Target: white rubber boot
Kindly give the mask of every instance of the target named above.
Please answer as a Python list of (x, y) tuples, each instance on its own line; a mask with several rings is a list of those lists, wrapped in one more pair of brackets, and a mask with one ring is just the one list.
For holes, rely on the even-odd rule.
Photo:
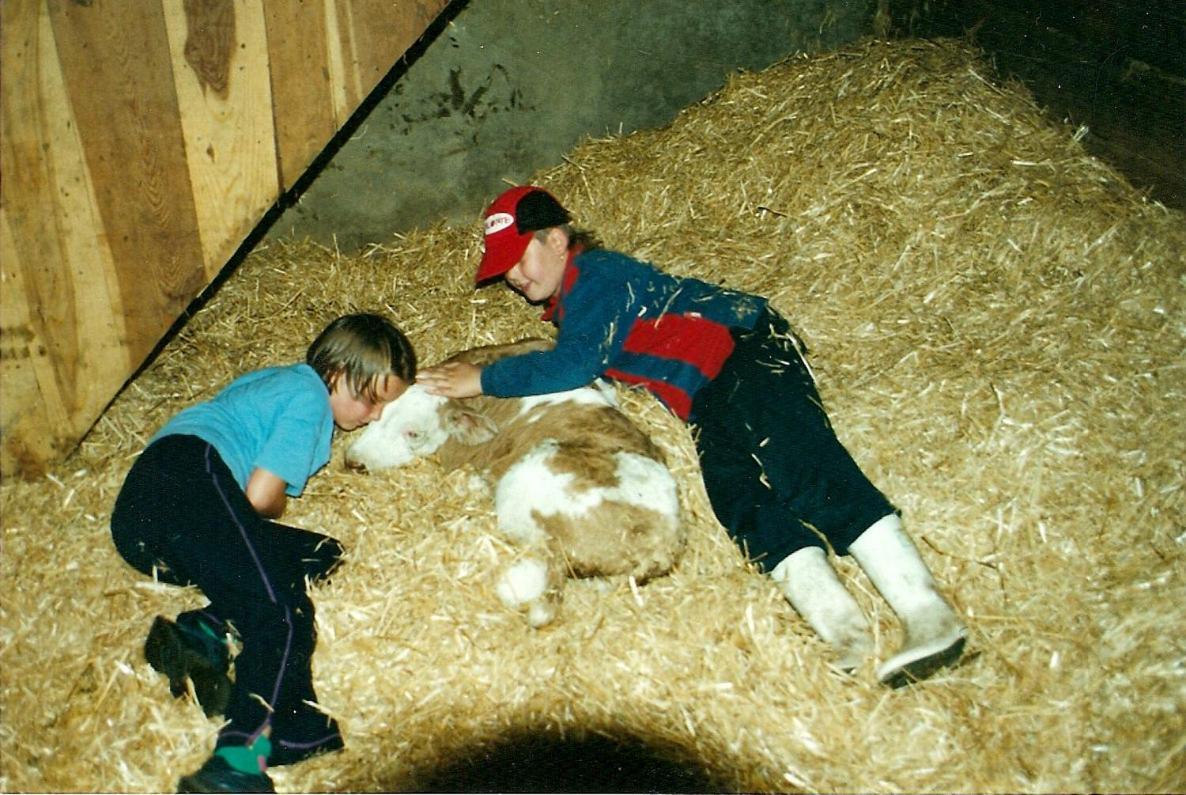
[(787, 600), (822, 639), (834, 647), (838, 655), (836, 665), (850, 673), (872, 654), (873, 645), (868, 622), (855, 600), (841, 583), (822, 548), (811, 546), (796, 551), (779, 563), (771, 573)]
[(904, 639), (900, 649), (878, 668), (877, 675), (880, 681), (894, 688), (925, 678), (940, 668), (956, 661), (962, 653), (967, 632), (954, 610), (938, 592), (933, 577), (913, 544), (904, 532), (899, 516), (891, 514), (877, 521), (850, 546), (849, 551), (903, 623)]

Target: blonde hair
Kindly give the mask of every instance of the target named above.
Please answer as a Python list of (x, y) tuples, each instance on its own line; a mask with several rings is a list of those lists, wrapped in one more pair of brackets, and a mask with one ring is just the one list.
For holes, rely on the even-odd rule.
[(414, 381), (417, 368), (415, 351), (403, 332), (386, 318), (376, 314), (358, 313), (339, 317), (329, 324), (310, 345), (306, 355), (306, 363), (314, 369), (331, 391), (339, 377), (344, 377), (352, 394), (372, 401), (377, 399), (377, 392), (386, 376), (394, 375), (409, 384)]

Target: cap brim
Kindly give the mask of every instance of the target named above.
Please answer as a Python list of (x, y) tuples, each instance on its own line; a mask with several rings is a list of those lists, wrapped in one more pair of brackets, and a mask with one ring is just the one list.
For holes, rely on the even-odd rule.
[(475, 277), (475, 283), (480, 284), (502, 276), (514, 267), (522, 257), (529, 244), (533, 233), (526, 233), (522, 235), (515, 234), (497, 241), (496, 245), (492, 245), (488, 242)]

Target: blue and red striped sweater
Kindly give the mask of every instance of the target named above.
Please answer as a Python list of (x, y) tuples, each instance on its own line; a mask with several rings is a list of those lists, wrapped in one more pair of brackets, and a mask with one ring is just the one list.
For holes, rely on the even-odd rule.
[(673, 276), (621, 253), (597, 249), (569, 257), (560, 291), (543, 316), (558, 327), (555, 349), (512, 357), (486, 366), (481, 374), (483, 393), (501, 398), (557, 392), (584, 386), (600, 376), (647, 388), (675, 414), (687, 421), (695, 392), (715, 378), (734, 347), (730, 328), (752, 329), (766, 306), (766, 299), (693, 279)]

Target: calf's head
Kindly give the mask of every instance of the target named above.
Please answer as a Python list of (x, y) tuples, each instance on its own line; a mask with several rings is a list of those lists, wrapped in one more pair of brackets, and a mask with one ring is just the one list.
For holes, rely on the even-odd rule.
[(494, 423), (483, 415), (468, 410), (458, 401), (431, 394), (419, 385), (413, 384), (397, 399), (386, 406), (380, 418), (364, 428), (358, 437), (347, 449), (345, 461), (349, 468), (374, 471), (406, 465), (415, 459), (433, 454), (451, 437), (468, 444), (478, 444), (493, 438), (496, 430)]

